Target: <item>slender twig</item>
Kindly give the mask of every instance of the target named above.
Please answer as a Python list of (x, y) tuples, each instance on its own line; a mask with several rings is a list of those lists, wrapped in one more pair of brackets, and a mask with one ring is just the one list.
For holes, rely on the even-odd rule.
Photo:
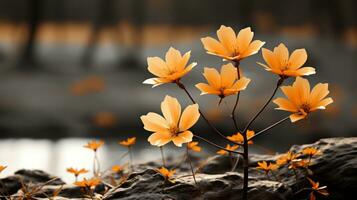
[[(237, 145), (242, 145), (242, 143), (236, 142), (230, 140), (215, 127), (206, 117), (201, 110), (200, 108), (199, 111), (199, 112), (201, 116), (214, 132), (216, 133), (221, 137), (227, 141), (231, 143), (233, 143)], [(185, 92), (193, 103), (196, 104), (196, 102), (193, 98), (192, 96), (186, 88), (183, 83), (182, 84), (179, 80), (175, 82), (178, 86), (180, 88), (185, 91)]]
[(97, 155), (97, 151), (94, 151), (93, 167), (93, 173), (95, 177), (99, 176), (100, 169), (100, 165), (99, 160)]
[(248, 139), (248, 141), (252, 140), (256, 137), (262, 134), (278, 125), (287, 120), (291, 117), (289, 116), (286, 117), (271, 125), (258, 132), (253, 136)]
[(242, 155), (244, 154), (241, 152), (229, 150), (212, 142), (202, 137), (195, 135), (193, 136), (211, 145), (211, 146), (215, 146), (213, 147), (224, 150), (228, 152), (237, 154)]
[(310, 188), (303, 188), (298, 191), (293, 194), (296, 195), (302, 192), (308, 191), (312, 191), (312, 189)]
[(186, 145), (186, 150), (187, 160), (190, 166), (191, 172), (192, 172), (192, 176), (194, 180), (196, 187), (198, 185), (196, 179), (194, 170), (192, 165), (191, 158), (190, 158), (188, 145)]
[(278, 89), (282, 84), (284, 82), (284, 78), (280, 78), (277, 82), (275, 89), (274, 89), (272, 94), (265, 104), (263, 106), (256, 114), (256, 115), (252, 117), (250, 121), (249, 121), (245, 127), (243, 132), (245, 132), (249, 129), (252, 124), (265, 109), (269, 104), (274, 97)]
[[(234, 123), (234, 125), (237, 131), (239, 131), (239, 129), (236, 117), (236, 111), (238, 104), (240, 96), (240, 90), (237, 94), (236, 99), (234, 106), (232, 110), (231, 116)], [(240, 78), (240, 71), (239, 66), (240, 62), (239, 61), (235, 61), (234, 64), (236, 68), (237, 72), (237, 77), (239, 81)]]
[(128, 146), (128, 150), (130, 159), (130, 168), (132, 172), (133, 170), (133, 158), (131, 146)]
[(238, 165), (240, 157), (238, 156), (237, 156), (233, 166), (231, 170), (232, 172), (235, 171)]
[(248, 188), (249, 170), (249, 159), (248, 146), (247, 131), (245, 131), (242, 133), (243, 137), (243, 196), (243, 200), (247, 200), (248, 198)]
[(166, 163), (163, 149), (163, 146), (160, 146), (160, 149), (162, 161), (164, 167), (166, 168)]

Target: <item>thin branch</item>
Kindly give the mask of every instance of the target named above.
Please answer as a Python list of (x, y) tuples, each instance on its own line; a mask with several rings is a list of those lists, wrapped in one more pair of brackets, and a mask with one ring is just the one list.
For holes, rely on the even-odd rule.
[(250, 127), (252, 124), (264, 110), (268, 105), (274, 97), (278, 89), (282, 84), (284, 82), (284, 78), (280, 78), (277, 82), (276, 86), (272, 94), (265, 104), (263, 106), (258, 112), (247, 124), (244, 129), (243, 133), (247, 131)]
[(242, 155), (244, 154), (241, 152), (229, 150), (212, 142), (202, 137), (195, 135), (193, 136), (211, 145), (211, 146), (215, 146), (213, 147), (224, 150), (228, 152), (237, 154)]
[(161, 157), (162, 159), (163, 167), (167, 168), (166, 167), (166, 163), (163, 149), (163, 146), (160, 146)]
[[(230, 140), (223, 134), (208, 120), (200, 109), (199, 108), (199, 112), (202, 117), (205, 121), (215, 133), (216, 133), (221, 137), (227, 141), (231, 143), (233, 143), (237, 145), (243, 145), (242, 143), (236, 142)], [(178, 86), (180, 88), (185, 91), (185, 92), (193, 103), (196, 104), (196, 102), (191, 95), (184, 85), (184, 84), (180, 83), (182, 82), (177, 81), (176, 83)]]
[(196, 179), (195, 173), (192, 165), (191, 158), (190, 158), (188, 145), (186, 145), (186, 152), (187, 160), (190, 166), (191, 171), (193, 179), (194, 179), (195, 185), (198, 185)]
[[(238, 104), (240, 96), (240, 90), (237, 94), (237, 95), (236, 99), (235, 104), (232, 111), (231, 116), (234, 123), (234, 125), (237, 131), (239, 131), (239, 129), (236, 117), (236, 111)], [(240, 62), (238, 61), (234, 62), (234, 63), (237, 70), (237, 77), (239, 81), (240, 78), (240, 71), (239, 66)]]
[(260, 135), (271, 129), (285, 121), (289, 119), (291, 117), (289, 116), (286, 117), (271, 125), (258, 132), (253, 136), (248, 139), (248, 141), (252, 140), (259, 135)]

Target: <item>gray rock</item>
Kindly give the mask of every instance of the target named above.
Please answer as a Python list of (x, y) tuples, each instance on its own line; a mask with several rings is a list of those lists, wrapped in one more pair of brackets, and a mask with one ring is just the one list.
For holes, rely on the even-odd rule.
[(13, 175), (2, 179), (0, 179), (0, 193), (4, 195), (10, 195), (14, 194), (21, 188), (23, 184), (27, 184), (30, 183), (34, 185), (46, 183), (47, 181), (47, 185), (62, 185), (66, 183), (61, 180), (62, 179), (53, 176), (41, 170), (27, 170), (23, 169), (18, 171)]
[[(240, 173), (234, 172), (228, 172), (221, 174), (210, 175), (208, 174), (197, 174), (196, 178), (198, 185), (195, 185), (193, 178), (190, 176), (183, 175), (176, 178), (174, 182), (165, 182), (165, 179), (158, 173), (154, 170), (148, 169), (140, 173), (133, 173), (126, 182), (122, 185), (109, 191), (104, 197), (105, 200), (123, 199), (126, 200), (153, 199), (178, 199), (182, 200), (199, 199), (205, 199), (209, 200), (218, 199), (237, 200), (241, 199), (241, 191), (242, 177)], [(292, 192), (282, 184), (278, 182), (266, 180), (262, 181), (255, 179), (250, 180), (251, 189), (249, 193), (249, 199), (261, 199), (262, 196), (266, 197), (265, 199), (283, 200)]]
[[(197, 171), (196, 177), (198, 184), (196, 185), (191, 175), (190, 170), (185, 163), (177, 168), (177, 174), (173, 182), (167, 181), (154, 168), (161, 166), (160, 162), (152, 162), (135, 166), (135, 172), (129, 175), (126, 181), (120, 185), (107, 191), (102, 198), (105, 200), (113, 200), (120, 199), (127, 200), (152, 199), (197, 200), (201, 199), (212, 200), (218, 199), (231, 200), (240, 200), (241, 196), (243, 179), (240, 164), (237, 171), (231, 172), (231, 161), (229, 157), (221, 156), (214, 156), (207, 160), (206, 164)], [(327, 185), (330, 195), (327, 199), (336, 200), (340, 200), (351, 199), (357, 187), (357, 137), (352, 138), (336, 138), (322, 139), (315, 143), (307, 145), (299, 145), (293, 146), (290, 150), (296, 152), (300, 151), (306, 147), (315, 147), (320, 150), (323, 154), (312, 159), (312, 163), (310, 167), (311, 171), (308, 176), (317, 181), (322, 185)], [(297, 176), (293, 173), (285, 166), (276, 171), (274, 176), (268, 177), (262, 172), (255, 169), (257, 162), (264, 160), (267, 161), (274, 161), (282, 154), (270, 155), (260, 155), (252, 154), (250, 157), (250, 167), (249, 188), (248, 195), (250, 200), (294, 200), (307, 199), (309, 191), (301, 191), (302, 188), (310, 187), (309, 183), (306, 179), (306, 171), (303, 170), (297, 171)], [(4, 194), (15, 194), (21, 186), (21, 180), (27, 183), (31, 182), (37, 184), (44, 183), (54, 178), (45, 172), (35, 170), (20, 170), (14, 175), (0, 180), (0, 191)], [(57, 199), (66, 198), (70, 199), (81, 198), (84, 196), (78, 187), (65, 184)], [(45, 186), (38, 197), (43, 198), (47, 195), (50, 195), (64, 183), (59, 179)], [(103, 185), (95, 191), (104, 191), (108, 188)], [(175, 159), (168, 162), (169, 167), (175, 166)], [(200, 163), (196, 161), (196, 166)]]

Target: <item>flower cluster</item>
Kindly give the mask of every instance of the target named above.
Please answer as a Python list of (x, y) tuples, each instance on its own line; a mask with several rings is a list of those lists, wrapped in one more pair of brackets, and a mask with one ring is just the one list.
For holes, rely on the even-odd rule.
[[(186, 93), (193, 104), (188, 106), (181, 114), (181, 106), (177, 99), (167, 95), (161, 103), (161, 109), (163, 116), (151, 112), (140, 117), (146, 131), (154, 132), (147, 138), (151, 145), (159, 147), (163, 156), (163, 146), (172, 141), (176, 146), (181, 147), (185, 142), (188, 149), (197, 149), (191, 138), (196, 137), (219, 149), (218, 154), (227, 155), (238, 154), (243, 156), (244, 163), (248, 163), (249, 156), (248, 151), (249, 144), (253, 144), (253, 139), (288, 119), (293, 122), (305, 119), (312, 112), (323, 109), (334, 101), (329, 96), (328, 83), (319, 83), (311, 89), (309, 81), (301, 76), (315, 75), (316, 71), (314, 67), (304, 66), (308, 57), (306, 49), (296, 49), (289, 56), (289, 50), (284, 44), (280, 44), (271, 51), (265, 48), (262, 49), (262, 55), (265, 63), (257, 62), (267, 71), (278, 76), (277, 83), (272, 95), (252, 119), (246, 125), (242, 130), (238, 126), (236, 112), (241, 92), (247, 89), (252, 79), (244, 76), (240, 65), (242, 60), (258, 53), (265, 43), (259, 40), (253, 40), (254, 34), (250, 27), (245, 28), (236, 33), (232, 28), (222, 25), (217, 31), (218, 40), (211, 37), (205, 37), (201, 39), (203, 46), (207, 53), (222, 58), (224, 62), (219, 71), (214, 67), (204, 67), (203, 75), (207, 82), (194, 85), (203, 95), (208, 94), (217, 96), (221, 101), (226, 97), (235, 95), (236, 99), (231, 116), (236, 130), (234, 135), (228, 136), (221, 133), (208, 119), (200, 109), (198, 104), (182, 82), (182, 78), (196, 66), (196, 62), (189, 63), (190, 51), (184, 54), (172, 47), (166, 53), (165, 60), (158, 57), (151, 57), (147, 58), (148, 69), (155, 77), (146, 80), (142, 83), (156, 86), (168, 83), (175, 84)], [(275, 109), (291, 112), (289, 116), (260, 131), (250, 130), (251, 125), (265, 109), (271, 101), (279, 107)], [(313, 156), (318, 154), (312, 150), (308, 149), (301, 153), (309, 156), (308, 161), (296, 159), (300, 156), (291, 152), (274, 163), (260, 162), (258, 168), (263, 170), (267, 173), (276, 169), (282, 165), (289, 163), (289, 168), (293, 169), (308, 166)], [(224, 147), (195, 134), (190, 130), (200, 117), (209, 125), (213, 132), (229, 143)], [(244, 170), (243, 199), (247, 200), (248, 180), (248, 165), (244, 164)], [(274, 99), (275, 95), (280, 87), (286, 98), (280, 97)], [(291, 78), (296, 78), (291, 86), (283, 85), (285, 80)], [(195, 180), (194, 171), (190, 162), (193, 177)], [(237, 150), (242, 146), (243, 152)], [(234, 163), (233, 170), (238, 165)], [(162, 162), (165, 166), (164, 156)]]
[[(307, 147), (296, 153), (295, 152), (289, 151), (284, 154), (276, 159), (275, 163), (271, 162), (268, 163), (265, 161), (258, 162), (256, 169), (264, 171), (268, 175), (269, 171), (275, 176), (273, 177), (279, 178), (272, 172), (281, 167), (287, 166), (288, 169), (292, 171), (296, 178), (297, 179), (299, 175), (303, 174), (310, 183), (312, 187), (307, 190), (311, 190), (310, 199), (316, 199), (315, 193), (318, 193), (325, 196), (330, 195), (327, 191), (327, 186), (320, 186), (318, 182), (313, 181), (309, 176), (313, 174), (313, 173), (309, 168), (312, 162), (312, 158), (322, 154), (321, 151), (313, 147)], [(306, 173), (298, 173), (298, 169)], [(278, 179), (281, 181), (283, 180)]]

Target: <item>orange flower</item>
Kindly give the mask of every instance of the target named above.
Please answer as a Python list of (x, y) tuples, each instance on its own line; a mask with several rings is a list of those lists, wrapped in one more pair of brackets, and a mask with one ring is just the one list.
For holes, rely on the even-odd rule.
[(81, 181), (76, 181), (74, 184), (80, 187), (87, 188), (91, 188), (97, 186), (99, 183), (100, 185), (101, 180), (98, 178), (92, 178), (88, 180), (89, 179), (83, 178), (83, 180)]
[(175, 82), (181, 78), (194, 68), (198, 63), (192, 63), (186, 66), (190, 57), (190, 51), (185, 53), (183, 57), (179, 51), (171, 47), (166, 54), (165, 61), (158, 57), (148, 57), (147, 61), (148, 63), (148, 70), (154, 75), (158, 77), (148, 79), (143, 82), (145, 84), (150, 84), (154, 87), (166, 83), (170, 83)]
[(130, 137), (132, 138), (128, 138), (127, 140), (120, 141), (119, 144), (124, 146), (129, 147), (133, 146), (136, 142), (136, 137)]
[(228, 143), (225, 148), (227, 150), (220, 149), (222, 150), (217, 151), (217, 154), (224, 155), (228, 155), (229, 153), (229, 152), (225, 150), (233, 151), (237, 149), (238, 149), (239, 146), (237, 145), (230, 146)]
[(199, 152), (201, 151), (201, 147), (199, 145), (198, 147), (198, 142), (190, 142), (186, 144), (188, 145), (187, 146), (190, 150), (194, 151)]
[(203, 74), (208, 83), (209, 84), (203, 83), (199, 83), (195, 85), (201, 92), (201, 95), (206, 94), (210, 94), (217, 95), (222, 98), (226, 96), (232, 95), (236, 94), (242, 90), (245, 90), (251, 79), (244, 77), (238, 79), (237, 71), (233, 64), (229, 63), (230, 64), (223, 65), (221, 68), (220, 74), (216, 69), (212, 68), (204, 68), (204, 72)]
[[(239, 132), (237, 132), (237, 133), (231, 136), (227, 136), (227, 139), (231, 140), (232, 142), (243, 143), (244, 141), (243, 135)], [(247, 130), (247, 137), (248, 139), (254, 136), (255, 134), (255, 132), (251, 130)], [(247, 144), (253, 144), (253, 141), (251, 140), (247, 142), (249, 143)]]
[(113, 166), (112, 166), (111, 170), (116, 173), (118, 173), (122, 171), (123, 170), (123, 166), (119, 165), (115, 165)]
[(287, 153), (279, 157), (276, 161), (277, 164), (279, 165), (283, 165), (289, 163), (293, 160), (298, 159), (296, 158), (300, 157), (300, 154), (297, 154), (293, 152), (289, 151)]
[(279, 167), (279, 165), (278, 164), (274, 164), (270, 162), (268, 163), (265, 161), (261, 161), (263, 162), (258, 162), (258, 166), (255, 168), (265, 171), (265, 173), (269, 173), (269, 171), (274, 171), (278, 169)]
[(293, 159), (293, 161), (292, 159), (288, 168), (291, 169), (304, 168), (308, 167), (308, 166), (310, 162), (306, 160), (300, 159)]
[(263, 64), (258, 62), (259, 65), (263, 66), (266, 70), (276, 74), (283, 77), (290, 77), (303, 76), (315, 74), (315, 69), (312, 67), (302, 67), (305, 63), (307, 59), (307, 54), (305, 49), (296, 49), (289, 57), (289, 52), (286, 46), (282, 43), (277, 47), (275, 47), (273, 52), (267, 49), (263, 48), (262, 50), (263, 58), (267, 64)]
[(308, 148), (304, 148), (302, 151), (302, 154), (307, 155), (311, 157), (317, 155), (321, 155), (321, 152), (315, 148), (313, 147), (306, 147)]
[(89, 142), (83, 147), (90, 149), (94, 150), (92, 151), (97, 151), (99, 147), (100, 148), (104, 143), (104, 141), (96, 141), (94, 140)]
[(157, 170), (166, 180), (167, 180), (171, 178), (175, 173), (177, 171), (173, 170), (168, 170), (167, 168), (163, 167), (162, 167)]
[(163, 146), (171, 141), (177, 146), (181, 147), (183, 143), (191, 142), (193, 136), (192, 132), (188, 130), (197, 122), (200, 116), (198, 108), (199, 108), (198, 104), (189, 105), (185, 109), (181, 115), (181, 106), (176, 98), (167, 95), (161, 104), (161, 109), (164, 117), (163, 117), (156, 113), (150, 112), (146, 115), (141, 116), (141, 119), (144, 125), (144, 129), (148, 131), (154, 132), (148, 139), (151, 145), (158, 146)]
[(0, 174), (5, 168), (6, 170), (7, 166), (4, 166), (0, 165)]
[(74, 174), (75, 177), (76, 175), (76, 177), (80, 175), (80, 174), (84, 174), (88, 172), (89, 171), (83, 168), (82, 169), (78, 169), (70, 167), (71, 168), (67, 168), (67, 172)]
[(231, 27), (227, 27), (222, 25), (218, 31), (217, 29), (217, 34), (219, 41), (210, 37), (206, 37), (201, 39), (205, 49), (207, 50), (207, 53), (221, 57), (227, 60), (233, 60), (238, 61), (246, 57), (256, 54), (259, 50), (265, 43), (259, 40), (252, 41), (254, 34), (249, 27), (243, 29), (239, 31), (238, 36)]
[(330, 195), (329, 194), (326, 188), (328, 187), (326, 186), (321, 186), (321, 188), (319, 182), (316, 182), (311, 179), (307, 177), (307, 178), (312, 186), (312, 188), (311, 186), (312, 192), (310, 194), (310, 200), (316, 200), (316, 196), (315, 196), (314, 192), (316, 192), (322, 195), (326, 196)]
[(328, 85), (327, 83), (323, 84), (321, 83), (317, 84), (310, 92), (310, 86), (309, 81), (305, 79), (298, 76), (292, 86), (282, 86), (281, 88), (283, 92), (288, 98), (278, 98), (272, 101), (280, 107), (275, 109), (288, 111), (294, 113), (290, 115), (291, 122), (295, 122), (302, 119), (303, 119), (311, 112), (315, 111), (319, 109), (325, 109), (325, 107), (333, 102), (332, 98), (324, 98), (329, 94)]

